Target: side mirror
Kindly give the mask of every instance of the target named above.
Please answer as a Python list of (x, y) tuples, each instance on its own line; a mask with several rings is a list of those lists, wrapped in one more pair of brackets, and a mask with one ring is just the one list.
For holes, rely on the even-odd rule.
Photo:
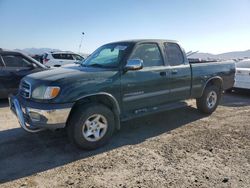
[(139, 59), (131, 59), (127, 61), (127, 65), (125, 67), (125, 71), (134, 70), (139, 70), (143, 68), (143, 60)]

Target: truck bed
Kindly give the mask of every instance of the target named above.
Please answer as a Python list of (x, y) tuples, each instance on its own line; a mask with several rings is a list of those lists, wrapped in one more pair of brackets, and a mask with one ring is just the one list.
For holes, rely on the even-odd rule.
[(196, 98), (201, 96), (202, 94), (203, 89), (202, 85), (206, 85), (204, 83), (208, 82), (210, 78), (217, 76), (222, 78), (223, 88), (223, 90), (226, 90), (232, 88), (234, 84), (235, 70), (235, 62), (233, 61), (224, 61), (222, 62), (216, 62), (196, 63), (191, 63), (190, 65), (192, 72), (192, 82), (191, 97)]

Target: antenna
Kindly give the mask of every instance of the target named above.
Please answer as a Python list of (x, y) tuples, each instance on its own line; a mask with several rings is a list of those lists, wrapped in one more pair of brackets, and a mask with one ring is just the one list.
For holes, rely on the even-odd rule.
[(200, 51), (194, 51), (196, 52), (190, 51), (186, 53), (187, 58), (188, 57), (199, 52)]
[(79, 47), (79, 53), (80, 53), (82, 45), (83, 37), (85, 34), (86, 33), (82, 32), (81, 39)]

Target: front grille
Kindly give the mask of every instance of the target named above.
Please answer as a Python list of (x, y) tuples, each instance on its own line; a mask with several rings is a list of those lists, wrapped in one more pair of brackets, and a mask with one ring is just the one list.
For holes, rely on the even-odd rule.
[(26, 81), (21, 81), (19, 91), (20, 95), (25, 98), (30, 98), (31, 96), (31, 87), (30, 83), (29, 83)]

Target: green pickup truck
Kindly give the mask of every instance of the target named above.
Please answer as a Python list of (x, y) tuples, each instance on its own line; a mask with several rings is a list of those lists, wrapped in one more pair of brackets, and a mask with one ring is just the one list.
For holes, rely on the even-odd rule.
[(10, 96), (9, 100), (11, 109), (17, 117), (22, 128), (29, 132), (36, 132), (48, 129), (52, 129), (66, 128), (71, 141), (81, 148), (86, 149), (95, 149), (105, 144), (111, 137), (115, 130), (120, 130), (120, 122), (137, 117), (165, 110), (173, 109), (182, 106), (184, 100), (192, 98), (197, 100), (197, 109), (204, 113), (210, 114), (216, 109), (222, 95), (223, 90), (234, 87), (235, 64), (232, 62), (217, 62), (190, 64), (183, 49), (174, 41), (166, 40), (132, 40), (110, 43), (102, 46), (90, 55), (85, 61), (74, 65), (32, 74), (23, 78), (20, 84), (19, 93), (15, 96)]

